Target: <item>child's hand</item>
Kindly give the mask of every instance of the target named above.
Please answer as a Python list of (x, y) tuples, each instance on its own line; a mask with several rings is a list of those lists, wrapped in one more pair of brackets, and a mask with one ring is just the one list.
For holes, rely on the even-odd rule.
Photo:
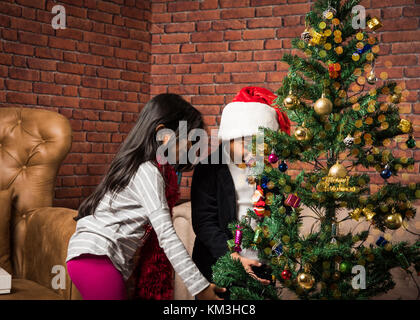
[(254, 266), (261, 266), (262, 264), (256, 260), (246, 258), (239, 255), (239, 253), (235, 252), (230, 255), (234, 259), (239, 259), (241, 262), (244, 268), (249, 275), (263, 284), (266, 285), (270, 284), (270, 280), (262, 279), (256, 276), (251, 267)]
[(224, 300), (217, 295), (217, 293), (221, 293), (226, 292), (226, 288), (221, 288), (212, 283), (208, 286), (208, 287), (196, 295), (197, 299), (202, 300)]

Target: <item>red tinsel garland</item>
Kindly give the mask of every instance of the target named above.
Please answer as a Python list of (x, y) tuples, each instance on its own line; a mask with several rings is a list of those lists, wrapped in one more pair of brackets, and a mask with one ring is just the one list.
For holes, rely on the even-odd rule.
[[(140, 256), (135, 271), (139, 279), (135, 282), (135, 290), (134, 299), (157, 300), (169, 300), (173, 298), (173, 270), (172, 266), (158, 242), (157, 236), (153, 228), (149, 225), (146, 230), (147, 239), (142, 247)], [(158, 164), (160, 170), (164, 176), (166, 183), (165, 193), (169, 209), (172, 216), (172, 209), (176, 203), (180, 196), (176, 173), (172, 166), (168, 164), (162, 166)]]

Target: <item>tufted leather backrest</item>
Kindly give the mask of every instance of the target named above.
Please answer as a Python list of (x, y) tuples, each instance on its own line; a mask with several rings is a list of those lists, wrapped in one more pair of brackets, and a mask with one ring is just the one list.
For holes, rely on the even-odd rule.
[(26, 232), (26, 212), (31, 209), (51, 206), (54, 195), (54, 189), (57, 172), (62, 161), (70, 150), (72, 138), (72, 131), (68, 120), (63, 116), (55, 112), (40, 109), (18, 108), (0, 108), (0, 190), (12, 188), (13, 205), (12, 210), (12, 247), (14, 275), (21, 276), (23, 268), (22, 263), (23, 243)]

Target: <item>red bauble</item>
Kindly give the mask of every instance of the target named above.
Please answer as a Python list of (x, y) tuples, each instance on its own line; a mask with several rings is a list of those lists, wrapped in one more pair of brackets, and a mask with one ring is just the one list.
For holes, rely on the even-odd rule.
[(291, 271), (286, 269), (287, 270), (283, 270), (281, 274), (282, 279), (287, 280), (289, 280), (290, 279), (292, 275)]

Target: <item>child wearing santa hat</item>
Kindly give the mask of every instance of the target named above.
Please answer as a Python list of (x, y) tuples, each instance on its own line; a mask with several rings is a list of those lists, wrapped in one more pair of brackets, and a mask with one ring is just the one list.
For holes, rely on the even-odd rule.
[[(290, 121), (285, 113), (272, 106), (276, 96), (270, 91), (264, 88), (256, 87), (244, 87), (235, 97), (231, 103), (227, 104), (223, 110), (218, 135), (222, 143), (217, 150), (217, 155), (213, 154), (204, 162), (197, 165), (194, 171), (191, 190), (192, 220), (193, 228), (196, 235), (192, 257), (197, 266), (207, 279), (211, 281), (212, 273), (211, 266), (228, 251), (227, 241), (232, 238), (232, 233), (228, 228), (228, 224), (241, 218), (246, 215), (248, 209), (253, 209), (252, 199), (256, 189), (256, 185), (247, 183), (247, 170), (245, 162), (250, 153), (245, 146), (244, 139), (248, 139), (259, 132), (260, 127), (283, 131), (290, 135)], [(241, 252), (232, 253), (233, 258), (240, 259), (245, 269), (255, 278), (267, 285), (269, 280), (259, 279), (252, 271), (253, 266), (261, 266), (256, 250), (242, 248)], [(216, 164), (214, 159), (220, 160)]]

